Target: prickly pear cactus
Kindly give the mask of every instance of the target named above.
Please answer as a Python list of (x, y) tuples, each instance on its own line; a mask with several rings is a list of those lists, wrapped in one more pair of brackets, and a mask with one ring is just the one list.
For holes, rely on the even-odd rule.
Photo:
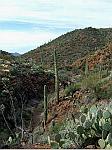
[(77, 129), (77, 133), (80, 134), (84, 134), (84, 127), (82, 126), (78, 126)]
[(106, 142), (112, 146), (112, 133), (109, 133), (106, 139)]
[(55, 142), (56, 141), (51, 141), (51, 148), (54, 149), (59, 149), (60, 147), (59, 148), (59, 143)]
[(85, 122), (86, 118), (86, 116), (85, 115), (81, 115), (80, 118), (80, 123), (83, 124)]
[(106, 131), (110, 131), (110, 130), (112, 127), (112, 125), (108, 122), (106, 122), (102, 127), (102, 129)]
[(84, 123), (84, 128), (87, 129), (91, 128), (92, 126), (92, 122), (88, 120), (87, 119)]
[(90, 112), (94, 115), (96, 114), (98, 109), (96, 105), (94, 105), (90, 108)]
[(100, 139), (98, 142), (98, 143), (100, 147), (100, 148), (104, 149), (106, 145), (106, 143), (104, 139)]
[(108, 110), (107, 110), (103, 112), (103, 118), (106, 119), (110, 118), (111, 114)]
[[(85, 144), (84, 143), (89, 139), (87, 138), (97, 138), (100, 140), (96, 141), (95, 140), (95, 144), (97, 143), (102, 149), (107, 148), (112, 148), (112, 110), (112, 106), (108, 104), (107, 106), (103, 105), (99, 106), (93, 105), (93, 106), (89, 108), (85, 107), (86, 106), (81, 107), (81, 111), (80, 109), (81, 114), (79, 120), (78, 119), (74, 119), (76, 120), (72, 122), (72, 130), (71, 127), (71, 122), (67, 124), (70, 125), (62, 131), (59, 132), (59, 135), (56, 136), (55, 139), (57, 143), (61, 143), (60, 142), (62, 139), (66, 141), (67, 138), (70, 138), (68, 139), (72, 141), (70, 142), (75, 144), (77, 148), (86, 148), (81, 146)], [(61, 133), (65, 133), (66, 136), (65, 137), (61, 136)], [(60, 148), (61, 147), (60, 145), (62, 144), (59, 144)]]
[(103, 115), (102, 110), (98, 110), (97, 113), (97, 115), (98, 119), (102, 118)]
[(103, 130), (102, 133), (102, 138), (105, 139), (106, 139), (107, 135), (108, 135), (108, 131)]
[(59, 143), (61, 139), (61, 135), (60, 134), (56, 134), (55, 139), (55, 141)]
[[(106, 106), (98, 106), (94, 105), (88, 109), (84, 108), (84, 105), (81, 109), (81, 115), (79, 121), (79, 125), (77, 121), (77, 123), (78, 125), (76, 130), (79, 135), (81, 135), (81, 137), (84, 137), (84, 140), (89, 137), (96, 137), (94, 136), (101, 138), (98, 142), (99, 146), (103, 149), (104, 148), (111, 147), (112, 149), (112, 105)], [(85, 136), (82, 136), (83, 135)]]

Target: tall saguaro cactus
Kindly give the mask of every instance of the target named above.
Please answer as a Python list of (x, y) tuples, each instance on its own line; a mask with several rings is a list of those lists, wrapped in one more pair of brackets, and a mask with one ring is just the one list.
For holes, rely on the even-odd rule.
[(45, 84), (44, 86), (44, 125), (46, 125), (48, 114), (48, 107), (47, 94), (47, 88)]
[(43, 50), (42, 48), (40, 53), (41, 57), (41, 64), (43, 68), (44, 65), (44, 59), (43, 54)]
[(102, 77), (102, 64), (100, 64), (99, 69), (99, 78), (101, 81)]
[(59, 80), (58, 73), (57, 60), (56, 50), (54, 48), (54, 63), (55, 77), (55, 92), (56, 96), (56, 100), (59, 104)]
[(87, 78), (89, 70), (88, 61), (88, 59), (86, 59), (85, 70), (85, 74), (86, 78)]

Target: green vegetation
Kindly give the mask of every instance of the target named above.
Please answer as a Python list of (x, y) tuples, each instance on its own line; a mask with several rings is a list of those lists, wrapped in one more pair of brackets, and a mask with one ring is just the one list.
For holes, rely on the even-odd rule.
[(86, 148), (112, 148), (112, 49), (111, 38), (112, 29), (97, 29), (89, 27), (82, 30), (76, 30), (66, 34), (22, 56), (15, 57), (8, 53), (3, 51), (0, 54), (0, 149), (4, 146), (8, 146), (8, 148), (37, 148), (44, 148), (42, 147), (49, 148), (77, 149)]
[(80, 119), (75, 119), (75, 123), (74, 120), (68, 120), (65, 122), (64, 122), (63, 126), (60, 127), (59, 131), (55, 136), (55, 141), (51, 142), (52, 149), (55, 146), (62, 148), (71, 148), (71, 146), (73, 146), (72, 148), (83, 148), (90, 144), (94, 143), (95, 144), (95, 148), (98, 148), (100, 145), (100, 148), (111, 148), (112, 144), (112, 138), (111, 140), (112, 134), (112, 105), (111, 103), (105, 106), (106, 105), (94, 105), (87, 109), (89, 110), (85, 113), (81, 111)]
[(33, 107), (37, 105), (37, 107), (40, 100), (41, 102), (44, 97), (44, 90), (43, 88), (45, 84), (48, 88), (48, 93), (54, 91), (54, 74), (49, 73), (44, 71), (41, 66), (37, 66), (34, 62), (27, 62), (20, 60), (22, 61), (17, 61), (13, 62), (13, 64), (10, 68), (9, 72), (6, 74), (3, 73), (0, 77), (0, 104), (1, 108), (0, 119), (1, 119), (0, 126), (0, 134), (3, 135), (4, 133), (4, 137), (0, 135), (0, 139), (1, 143), (3, 143), (7, 144), (7, 141), (10, 136), (12, 137), (12, 140), (11, 145), (9, 141), (10, 146), (14, 145), (12, 143), (13, 143), (18, 144), (18, 138), (16, 143), (16, 134), (20, 134), (19, 140), (19, 145), (20, 143), (20, 139), (24, 140), (24, 135), (25, 136), (23, 131), (32, 126), (31, 119), (33, 113), (32, 108)]
[(81, 83), (77, 83), (69, 85), (65, 88), (65, 95), (67, 96), (71, 95), (73, 98), (73, 94), (77, 91), (80, 90), (81, 86)]
[(41, 58), (44, 58), (44, 63), (46, 68), (48, 68), (48, 69), (53, 67), (53, 59), (52, 55), (54, 51), (54, 47), (56, 49), (59, 68), (62, 68), (69, 65), (70, 64), (74, 63), (77, 59), (82, 58), (82, 57), (95, 52), (96, 51), (101, 49), (106, 46), (110, 41), (111, 43), (112, 35), (112, 28), (101, 29), (97, 29), (90, 27), (89, 28), (81, 29), (77, 29), (73, 31), (63, 35), (50, 42), (39, 47), (23, 55), (22, 57), (28, 59), (32, 58), (34, 60), (39, 64), (41, 64), (42, 60)]

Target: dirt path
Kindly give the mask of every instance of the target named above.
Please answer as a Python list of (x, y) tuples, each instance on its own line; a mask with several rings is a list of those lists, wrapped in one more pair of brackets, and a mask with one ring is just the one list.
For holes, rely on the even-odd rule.
[(40, 104), (35, 108), (33, 108), (33, 113), (31, 123), (31, 127), (30, 127), (32, 131), (36, 128), (35, 127), (39, 126), (41, 124), (42, 120), (42, 112), (43, 112), (41, 104)]
[(51, 149), (51, 146), (47, 144), (43, 144), (37, 143), (39, 144), (28, 144), (21, 148), (26, 149)]

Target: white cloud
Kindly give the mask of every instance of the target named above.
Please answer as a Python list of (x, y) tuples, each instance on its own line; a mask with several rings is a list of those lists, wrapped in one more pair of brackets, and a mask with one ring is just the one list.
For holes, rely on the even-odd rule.
[(24, 52), (30, 50), (31, 48), (35, 48), (40, 45), (46, 43), (44, 42), (48, 42), (51, 39), (53, 39), (57, 37), (59, 35), (57, 34), (45, 32), (36, 32), (32, 34), (31, 32), (25, 32), (9, 31), (0, 31), (0, 49), (6, 50), (10, 52), (10, 51), (13, 52), (16, 50), (19, 50), (22, 54), (24, 49)]
[[(0, 49), (6, 48), (6, 50), (11, 49), (11, 50), (16, 49), (18, 49), (18, 47), (25, 49), (25, 46), (30, 48), (45, 42), (58, 36), (65, 32), (65, 30), (60, 31), (57, 33), (57, 29), (62, 30), (60, 29), (64, 29), (68, 30), (71, 29), (75, 29), (76, 27), (80, 28), (89, 26), (98, 27), (111, 27), (112, 23), (112, 1), (110, 0), (0, 0), (0, 21), (17, 21), (31, 23), (36, 23), (37, 26), (32, 30), (24, 31), (26, 32), (12, 31), (6, 30), (2, 31), (0, 28)], [(42, 27), (41, 32), (38, 26), (42, 24)], [(50, 28), (48, 33), (47, 26)], [(56, 30), (56, 31), (51, 30), (53, 29)]]
[[(53, 20), (61, 21), (65, 20), (66, 21), (70, 17), (73, 23), (74, 22), (75, 24), (75, 18), (77, 21), (77, 18), (86, 18), (92, 15), (96, 15), (95, 18), (99, 17), (98, 15), (97, 17), (96, 13), (100, 14), (100, 17), (99, 19), (105, 16), (108, 17), (108, 18), (112, 16), (106, 16), (109, 13), (111, 13), (112, 7), (112, 3), (105, 0), (77, 0), (79, 1), (73, 0), (61, 0), (63, 1), (57, 0), (21, 0), (23, 1), (17, 0), (1, 0), (0, 3), (0, 20), (11, 20), (9, 19), (25, 21), (37, 22), (38, 24), (38, 20), (42, 20), (46, 21)], [(102, 12), (105, 15), (103, 16), (102, 17)]]

